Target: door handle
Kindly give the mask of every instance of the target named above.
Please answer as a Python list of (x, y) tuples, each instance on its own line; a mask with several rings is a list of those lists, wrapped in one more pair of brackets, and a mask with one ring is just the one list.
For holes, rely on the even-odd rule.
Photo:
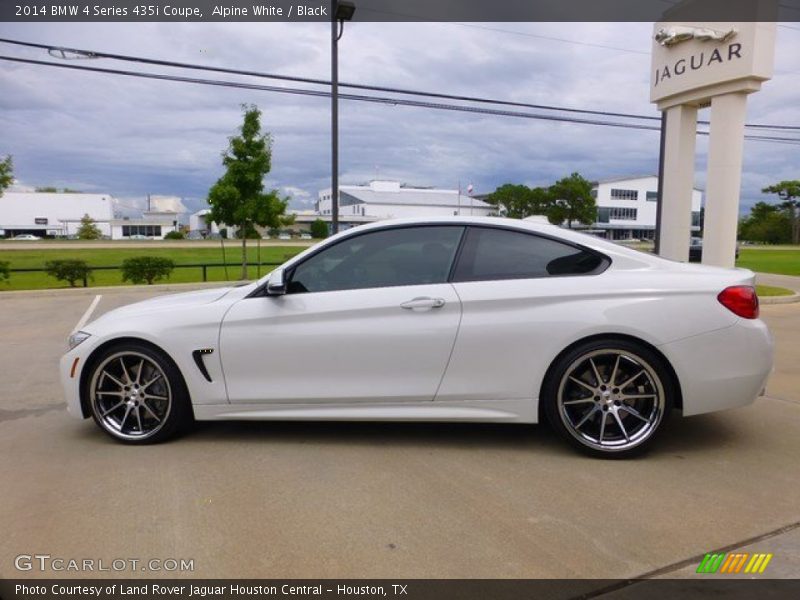
[(445, 305), (446, 301), (442, 298), (418, 297), (400, 304), (401, 308), (410, 310), (432, 308), (440, 308)]

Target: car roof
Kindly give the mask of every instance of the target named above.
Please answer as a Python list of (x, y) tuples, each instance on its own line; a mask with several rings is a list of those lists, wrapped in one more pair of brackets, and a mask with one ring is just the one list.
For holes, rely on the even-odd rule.
[(320, 244), (325, 246), (361, 233), (396, 227), (428, 225), (471, 225), (521, 230), (555, 238), (595, 250), (609, 256), (616, 268), (644, 268), (648, 267), (667, 268), (676, 264), (651, 254), (629, 248), (602, 239), (595, 236), (564, 228), (539, 220), (524, 220), (501, 217), (455, 216), (387, 219), (349, 228), (329, 237), (318, 245), (313, 246), (289, 260), (287, 266), (303, 260), (307, 255), (320, 249)]
[(579, 231), (564, 228), (539, 219), (525, 220), (501, 217), (465, 216), (445, 216), (438, 217), (387, 219), (351, 228), (339, 233), (336, 237), (344, 237), (349, 233), (361, 232), (396, 226), (431, 225), (474, 225), (522, 230), (556, 238), (596, 250), (605, 254), (626, 257), (651, 266), (660, 262), (669, 262), (657, 256), (649, 254)]

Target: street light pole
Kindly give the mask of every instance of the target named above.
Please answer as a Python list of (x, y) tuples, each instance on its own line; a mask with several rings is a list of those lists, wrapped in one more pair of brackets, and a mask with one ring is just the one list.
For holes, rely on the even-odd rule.
[(332, 9), (331, 28), (331, 158), (332, 162), (331, 223), (331, 234), (337, 234), (339, 225), (338, 178), (338, 51), (339, 23), (336, 13), (338, 9), (338, 0), (331, 0)]
[(331, 233), (335, 234), (339, 230), (338, 149), (338, 42), (342, 35), (345, 20), (351, 20), (356, 6), (351, 2), (335, 0), (331, 0), (331, 131), (331, 159), (332, 163), (331, 184)]

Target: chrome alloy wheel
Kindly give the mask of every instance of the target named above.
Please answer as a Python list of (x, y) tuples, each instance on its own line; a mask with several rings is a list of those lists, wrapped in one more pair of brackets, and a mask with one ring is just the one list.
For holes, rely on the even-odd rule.
[(628, 450), (641, 444), (655, 432), (664, 415), (665, 399), (664, 387), (655, 369), (645, 360), (631, 351), (619, 349), (602, 349), (586, 353), (570, 364), (560, 382), (557, 394), (558, 414), (569, 433), (581, 443), (595, 450), (610, 452)]
[(115, 437), (132, 440), (141, 440), (156, 434), (166, 423), (172, 409), (172, 393), (169, 382), (162, 368), (148, 356), (134, 351), (126, 351), (113, 354), (105, 359), (94, 371), (90, 386), (90, 397), (93, 410), (99, 423)]

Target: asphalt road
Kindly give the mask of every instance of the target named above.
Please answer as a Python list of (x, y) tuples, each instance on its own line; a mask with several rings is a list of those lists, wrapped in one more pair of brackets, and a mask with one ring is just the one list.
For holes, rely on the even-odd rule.
[[(692, 558), (714, 549), (748, 544), (760, 551), (776, 551), (771, 573), (786, 576), (800, 573), (797, 541), (779, 542), (771, 533), (800, 522), (800, 371), (800, 304), (765, 306), (761, 312), (778, 339), (777, 365), (766, 396), (748, 408), (671, 421), (658, 447), (644, 458), (627, 461), (592, 460), (576, 454), (543, 426), (420, 424), (209, 423), (173, 443), (135, 449), (112, 442), (89, 421), (79, 422), (65, 414), (56, 367), (67, 336), (93, 299), (93, 295), (66, 293), (0, 296), (0, 548), (0, 577), (54, 575), (50, 573), (20, 573), (13, 568), (16, 555), (42, 553), (69, 559), (193, 559), (195, 571), (168, 575), (199, 577), (358, 577), (427, 578), (431, 577), (520, 578), (556, 577), (627, 578), (649, 573), (691, 575)], [(152, 290), (104, 292), (95, 314), (152, 295)], [(160, 576), (165, 573), (123, 571), (120, 576)]]

